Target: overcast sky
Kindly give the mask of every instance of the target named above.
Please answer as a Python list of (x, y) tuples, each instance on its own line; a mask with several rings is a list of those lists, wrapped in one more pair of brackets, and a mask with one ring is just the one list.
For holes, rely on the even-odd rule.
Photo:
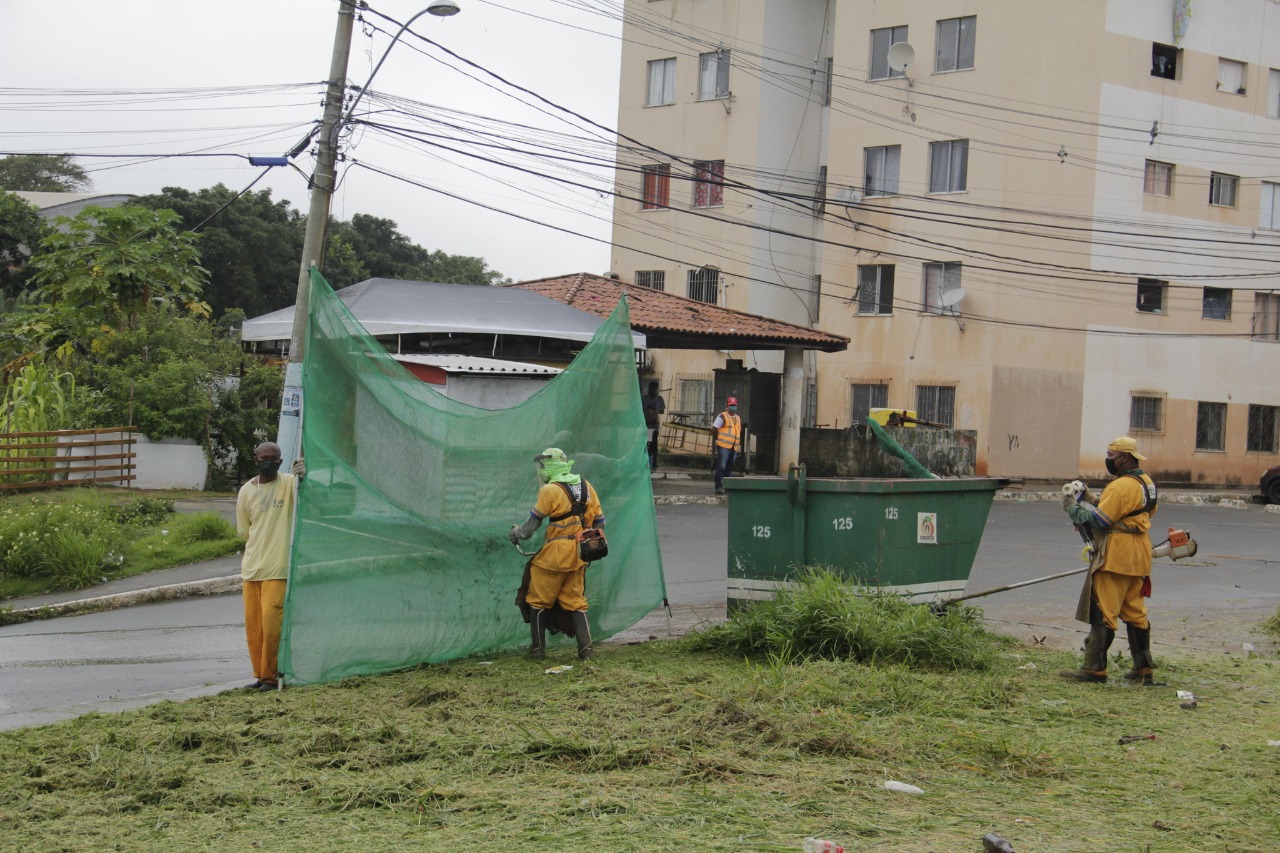
[[(322, 82), (328, 74), (338, 7), (337, 0), (260, 0), (250, 3), (211, 3), (192, 0), (44, 0), (40, 3), (5, 0), (0, 17), (0, 152), (166, 154), (218, 151), (237, 154), (282, 155), (321, 117), (320, 86), (202, 97), (138, 90), (217, 89)], [(383, 110), (373, 118), (391, 125), (449, 137), (433, 145), (363, 128), (346, 140), (346, 150), (360, 164), (598, 239), (576, 237), (443, 196), (358, 166), (345, 170), (332, 212), (344, 220), (360, 212), (396, 220), (402, 233), (429, 249), (483, 257), (498, 271), (517, 280), (584, 271), (602, 273), (608, 265), (610, 199), (594, 190), (559, 187), (541, 178), (439, 149), (461, 136), (460, 124), (493, 131), (492, 119), (584, 137), (581, 122), (571, 124), (509, 97), (499, 82), (472, 68), (485, 85), (463, 75), (460, 63), (407, 34), (392, 49), (370, 90), (410, 100), (408, 112), (432, 112), (435, 124)], [(463, 12), (448, 19), (422, 15), (411, 29), (490, 71), (609, 128), (616, 126), (620, 20), (581, 8), (613, 9), (610, 3), (575, 0), (458, 0)], [(81, 160), (97, 191), (146, 194), (170, 185), (195, 190), (221, 183), (239, 192), (263, 171), (236, 157), (150, 160)], [(400, 24), (425, 7), (426, 0), (373, 0), (370, 6), (398, 23), (364, 13), (380, 33), (356, 23), (348, 79), (363, 86)], [(296, 169), (274, 169), (255, 186), (307, 211), (306, 179)], [(513, 157), (500, 149), (535, 132), (506, 125), (492, 148), (469, 149), (537, 171), (557, 167)], [(611, 180), (606, 170), (586, 170), (574, 179), (597, 184)], [(429, 111), (422, 104), (473, 114), (476, 118)], [(308, 153), (295, 161), (308, 174), (314, 162)], [(371, 99), (360, 108), (386, 109)], [(577, 145), (555, 137), (556, 148)]]

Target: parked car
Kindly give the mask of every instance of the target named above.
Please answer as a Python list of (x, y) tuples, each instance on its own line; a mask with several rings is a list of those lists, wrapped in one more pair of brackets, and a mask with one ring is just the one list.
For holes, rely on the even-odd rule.
[(1273, 504), (1280, 504), (1280, 465), (1268, 469), (1263, 473), (1260, 479), (1260, 489), (1262, 494), (1267, 501)]

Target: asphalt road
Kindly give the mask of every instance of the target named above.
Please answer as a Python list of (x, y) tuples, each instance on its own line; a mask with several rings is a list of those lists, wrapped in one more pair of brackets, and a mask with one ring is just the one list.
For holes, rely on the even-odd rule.
[[(89, 712), (118, 710), (168, 699), (178, 700), (236, 687), (251, 680), (245, 657), (240, 596), (228, 595), (177, 601), (0, 628), (0, 730), (45, 723)], [(1264, 645), (1249, 629), (1280, 606), (1280, 516), (1253, 505), (1245, 510), (1167, 505), (1157, 514), (1158, 527), (1188, 527), (1201, 545), (1197, 558), (1177, 564), (1159, 560), (1151, 608), (1157, 656), (1179, 647), (1198, 651), (1239, 653), (1244, 641)], [(995, 503), (967, 590), (973, 592), (1077, 568), (1079, 541), (1056, 503)], [(670, 602), (685, 624), (724, 613), (728, 510), (722, 505), (659, 506), (658, 520)], [(1068, 578), (976, 599), (994, 626), (1031, 642), (1033, 637), (1061, 647), (1078, 647), (1084, 628), (1071, 620), (1080, 579)], [(623, 639), (642, 639), (651, 629), (642, 625)]]

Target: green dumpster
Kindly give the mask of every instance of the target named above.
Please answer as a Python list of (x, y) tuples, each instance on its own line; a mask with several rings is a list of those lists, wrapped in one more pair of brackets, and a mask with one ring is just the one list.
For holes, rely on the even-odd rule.
[(995, 491), (1008, 483), (1000, 478), (914, 479), (851, 479), (805, 478), (803, 466), (792, 469), (788, 477), (750, 477), (725, 479), (729, 502), (727, 603), (730, 610), (772, 597), (774, 590), (789, 583), (803, 566), (824, 566), (835, 570), (856, 583), (906, 595), (925, 603), (962, 594), (972, 568)]

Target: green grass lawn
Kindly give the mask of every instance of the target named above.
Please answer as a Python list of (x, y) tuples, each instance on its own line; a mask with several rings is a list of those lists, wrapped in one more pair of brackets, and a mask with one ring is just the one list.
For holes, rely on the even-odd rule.
[[(1003, 834), (1017, 851), (1274, 851), (1280, 848), (1280, 746), (1280, 675), (1272, 659), (1221, 656), (1160, 662), (1170, 688), (1079, 685), (1056, 678), (1055, 670), (1077, 665), (1074, 655), (1002, 644), (990, 669), (939, 673), (894, 664), (758, 661), (693, 649), (688, 640), (600, 648), (596, 662), (582, 665), (560, 650), (541, 666), (511, 654), (267, 694), (238, 692), (0, 734), (0, 838), (12, 850), (465, 850), (612, 851), (799, 850), (805, 835), (836, 839), (852, 851), (978, 851), (986, 831)], [(891, 779), (922, 787), (920, 796), (892, 792), (881, 786)], [(1196, 708), (1183, 709), (1174, 687), (1196, 694)], [(544, 666), (574, 663), (567, 674), (544, 675)]]

